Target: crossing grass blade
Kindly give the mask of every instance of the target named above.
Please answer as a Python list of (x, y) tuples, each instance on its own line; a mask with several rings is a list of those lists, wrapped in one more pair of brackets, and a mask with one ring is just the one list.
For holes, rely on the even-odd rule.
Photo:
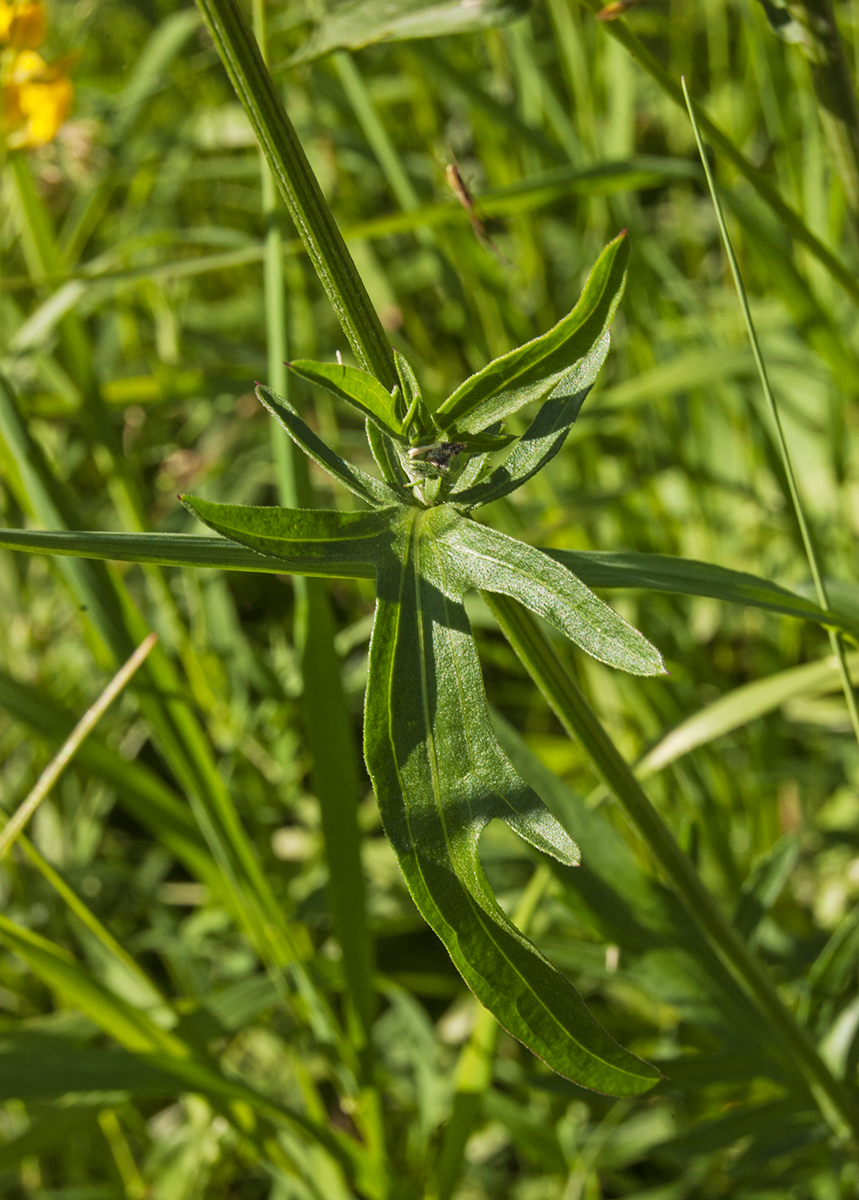
[(638, 588), (689, 595), (705, 596), (735, 604), (744, 604), (838, 628), (859, 637), (859, 625), (849, 614), (823, 609), (812, 601), (772, 582), (753, 575), (708, 563), (666, 555), (611, 551), (571, 551), (546, 548), (545, 552), (570, 570), (591, 587), (622, 588)]
[[(788, 669), (739, 687), (695, 713), (673, 729), (638, 763), (637, 772), (642, 778), (661, 769), (696, 748), (734, 731), (797, 698), (817, 695), (838, 689), (841, 681), (839, 661), (835, 656)], [(859, 676), (859, 651), (847, 655), (847, 664), (852, 680)]]

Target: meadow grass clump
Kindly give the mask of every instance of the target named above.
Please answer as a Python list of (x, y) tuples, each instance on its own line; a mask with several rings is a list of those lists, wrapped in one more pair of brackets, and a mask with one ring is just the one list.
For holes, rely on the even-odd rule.
[[(697, 9), (554, 0), (535, 8), (497, 0), (470, 7), (350, 0), (327, 13), (255, 0), (199, 0), (199, 7), (1, 2), (3, 343), (0, 361), (0, 750), (5, 834), (0, 833), (0, 1183), (9, 1197), (262, 1197), (328, 1200), (853, 1197), (859, 1183), (859, 983), (856, 505), (856, 222), (859, 170), (852, 14), (798, 1), (787, 8), (714, 0)], [(152, 631), (124, 692), (49, 786), (36, 780), (110, 677)]]

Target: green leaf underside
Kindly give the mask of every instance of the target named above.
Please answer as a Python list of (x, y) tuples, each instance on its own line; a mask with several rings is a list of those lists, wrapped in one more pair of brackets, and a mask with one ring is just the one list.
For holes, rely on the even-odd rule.
[(444, 944), (469, 987), (502, 1025), (558, 1072), (587, 1087), (617, 1095), (638, 1095), (658, 1081), (658, 1073), (619, 1046), (588, 1012), (574, 988), (510, 922), (496, 902), (478, 860), (477, 847), (480, 832), (493, 817), (501, 817), (529, 841), (568, 864), (577, 861), (577, 849), (531, 789), (518, 776), (498, 744), (490, 723), (476, 652), (457, 586), (448, 586), (446, 562), (434, 539), (422, 536), (420, 517), (403, 524), (394, 552), (379, 566), (377, 611), (372, 638), (365, 716), (365, 754), (385, 827), (417, 907)]
[(309, 428), (289, 402), (263, 385), (257, 385), (256, 394), (260, 401), (283, 427), (300, 448), (322, 468), (372, 507), (382, 507), (394, 503), (415, 502), (409, 493), (393, 487), (387, 482), (380, 481), (344, 460)]
[(360, 411), (364, 417), (374, 421), (385, 430), (401, 437), (403, 432), (402, 422), (396, 412), (394, 398), (375, 377), (365, 371), (339, 363), (323, 363), (307, 360), (294, 360), (289, 365), (292, 371), (300, 377), (321, 387)]
[(610, 324), (623, 290), (629, 251), (627, 237), (623, 233), (605, 248), (590, 274), (580, 298), (574, 309), (548, 332), (492, 362), (466, 381), (435, 411), (434, 418), (442, 429), (455, 431), (464, 437), (480, 430), (529, 403), (550, 397), (562, 398), (575, 391), (575, 371), (581, 360), (590, 354)]
[(492, 502), (518, 489), (559, 452), (589, 393), (608, 352), (611, 337), (607, 330), (565, 378), (564, 386), (546, 400), (532, 422), (504, 463), (491, 472), (485, 480), (473, 487), (461, 486), (453, 491), (452, 498), (458, 506), (474, 507)]
[(529, 10), (523, 0), (472, 0), (467, 5), (460, 0), (406, 0), (348, 0), (327, 14), (307, 41), (290, 60), (291, 64), (305, 62), (338, 49), (354, 49), (380, 42), (436, 37), (493, 27), (517, 19)]

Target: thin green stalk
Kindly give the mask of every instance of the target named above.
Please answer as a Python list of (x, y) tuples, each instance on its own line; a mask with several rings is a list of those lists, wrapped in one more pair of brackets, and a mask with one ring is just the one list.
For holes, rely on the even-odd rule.
[(77, 920), (98, 940), (110, 956), (144, 989), (150, 993), (153, 1003), (166, 1005), (167, 1002), (155, 984), (139, 965), (51, 865), (42, 857), (25, 835), (20, 834), (16, 844), (57, 893)]
[[(804, 509), (782, 423), (779, 409), (770, 386), (768, 375), (757, 337), (738, 263), (727, 228), (685, 79), (681, 78), (682, 88), (726, 252), (737, 291), (746, 328), (765, 398), (776, 433), (776, 441), (820, 607), (829, 608), (828, 594), (813, 536)], [(829, 628), (828, 633), (833, 651), (837, 658), (842, 686), (855, 737), (859, 744), (859, 709), (851, 680), (842, 638), (836, 630)]]
[(238, 0), (196, 0), (218, 52), (254, 130), (277, 185), (360, 366), (375, 375), (388, 389), (398, 384), (393, 351), (298, 138)]
[[(814, 255), (855, 301), (859, 304), (859, 277), (831, 251), (809, 228), (796, 210), (786, 203), (768, 177), (748, 160), (732, 141), (706, 114), (698, 103), (694, 101), (694, 110), (701, 127), (715, 147), (727, 158), (779, 218), (791, 235)], [(603, 23), (603, 27), (609, 35), (620, 41), (636, 61), (658, 84), (663, 91), (682, 108), (686, 106), (683, 89), (620, 18)], [(602, 0), (579, 0), (592, 13), (598, 13), (604, 6)]]
[[(299, 654), (303, 681), (302, 712), (311, 755), (314, 790), (319, 801), (329, 874), (328, 893), (335, 933), (341, 946), (344, 979), (353, 1027), (353, 1039), (365, 1081), (371, 1076), (372, 1025), (375, 1015), (373, 946), (367, 917), (358, 810), (361, 792), (357, 753), (334, 640), (334, 625), (326, 582), (293, 577), (296, 606), (295, 639)], [(277, 189), (265, 157), (261, 161), (263, 212), (267, 223), (263, 264), (269, 386), (280, 395), (287, 396), (289, 386), (286, 288), (282, 231), (279, 222)], [(280, 502), (289, 507), (313, 507), (313, 495), (306, 457), (272, 418), (271, 431)], [(263, 60), (268, 62), (265, 0), (253, 0), (254, 29)]]
[(506, 597), (482, 593), (508, 640), (571, 737), (577, 739), (639, 833), (687, 909), (755, 1000), (777, 1038), (784, 1055), (808, 1080), (825, 1116), (850, 1132), (854, 1152), (859, 1142), (859, 1114), (847, 1087), (835, 1077), (820, 1056), (811, 1037), (780, 998), (771, 979), (732, 923), (726, 918), (600, 722), (572, 675), (559, 659), (534, 618), (516, 601)]

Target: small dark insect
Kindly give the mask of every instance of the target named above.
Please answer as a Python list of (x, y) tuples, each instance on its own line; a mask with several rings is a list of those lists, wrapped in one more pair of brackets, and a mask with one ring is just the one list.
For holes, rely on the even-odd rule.
[(467, 449), (467, 444), (460, 442), (441, 442), (411, 448), (408, 452), (409, 459), (413, 461), (420, 460), (428, 462), (443, 471), (447, 471), (450, 467), (452, 459)]

